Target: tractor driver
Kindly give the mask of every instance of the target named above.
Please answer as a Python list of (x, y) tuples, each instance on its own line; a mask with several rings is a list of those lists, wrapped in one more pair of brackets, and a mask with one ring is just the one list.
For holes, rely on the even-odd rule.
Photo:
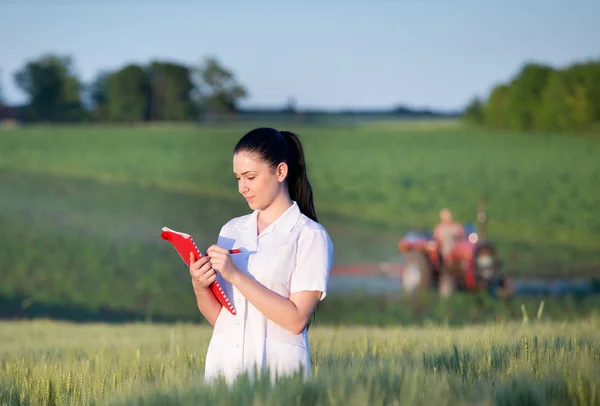
[(450, 210), (444, 207), (440, 212), (440, 221), (436, 226), (434, 230), (434, 239), (440, 244), (442, 259), (445, 263), (453, 247), (456, 240), (464, 235), (464, 231), (461, 224), (457, 222), (454, 222), (452, 214)]

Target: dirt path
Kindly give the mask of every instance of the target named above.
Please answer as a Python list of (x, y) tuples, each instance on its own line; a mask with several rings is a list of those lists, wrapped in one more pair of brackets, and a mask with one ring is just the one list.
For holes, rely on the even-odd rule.
[[(358, 287), (372, 291), (379, 291), (389, 289), (402, 290), (400, 280), (402, 272), (402, 264), (397, 262), (377, 262), (375, 263), (363, 263), (334, 266), (331, 271), (332, 278), (340, 285), (339, 289), (354, 289)], [(514, 295), (541, 296), (560, 296), (569, 294), (584, 295), (596, 294), (600, 293), (600, 280), (596, 278), (571, 278), (567, 277), (556, 278), (524, 277), (512, 279), (515, 290)], [(397, 284), (385, 280), (398, 280)]]
[(349, 276), (372, 277), (382, 277), (386, 276), (391, 277), (400, 277), (402, 270), (402, 264), (391, 262), (377, 262), (373, 263), (362, 263), (347, 265), (336, 265), (332, 267), (331, 275), (338, 276)]

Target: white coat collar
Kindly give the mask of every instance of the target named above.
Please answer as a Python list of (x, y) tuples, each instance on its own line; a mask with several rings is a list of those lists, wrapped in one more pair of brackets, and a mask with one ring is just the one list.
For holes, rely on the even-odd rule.
[[(290, 232), (296, 224), (300, 218), (301, 212), (298, 205), (296, 201), (292, 201), (292, 205), (277, 219), (262, 232), (261, 235), (271, 231), (276, 228)], [(243, 228), (247, 229), (249, 228), (253, 230), (257, 230), (257, 218), (260, 210), (255, 210), (249, 217), (243, 226)]]

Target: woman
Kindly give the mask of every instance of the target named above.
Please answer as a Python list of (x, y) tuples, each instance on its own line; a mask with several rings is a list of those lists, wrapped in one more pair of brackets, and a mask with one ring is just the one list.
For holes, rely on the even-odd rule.
[[(312, 196), (312, 190), (308, 180), (302, 144), (294, 133), (267, 128), (258, 128), (246, 134), (234, 147), (233, 170), (238, 182), (238, 189), (254, 212), (231, 220), (222, 227), (217, 243), (207, 250), (208, 255), (192, 264), (190, 270), (199, 310), (214, 328), (207, 352), (204, 378), (208, 382), (223, 375), (229, 383), (241, 373), (270, 372), (272, 378), (301, 371), (306, 378), (311, 374), (307, 327), (318, 303), (325, 298), (329, 274), (333, 259), (333, 245), (326, 230), (317, 222)], [(217, 279), (236, 308), (237, 315), (233, 315), (216, 300), (207, 287)], [(229, 249), (241, 249), (242, 253), (230, 255)]]

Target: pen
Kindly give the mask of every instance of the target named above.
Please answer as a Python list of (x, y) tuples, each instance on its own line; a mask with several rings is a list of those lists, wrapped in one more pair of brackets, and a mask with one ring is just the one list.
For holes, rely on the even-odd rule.
[[(229, 250), (230, 255), (231, 254), (235, 254), (243, 252), (240, 250), (242, 249), (232, 249), (234, 250)], [(205, 252), (203, 255), (202, 253), (202, 256), (207, 255)]]

